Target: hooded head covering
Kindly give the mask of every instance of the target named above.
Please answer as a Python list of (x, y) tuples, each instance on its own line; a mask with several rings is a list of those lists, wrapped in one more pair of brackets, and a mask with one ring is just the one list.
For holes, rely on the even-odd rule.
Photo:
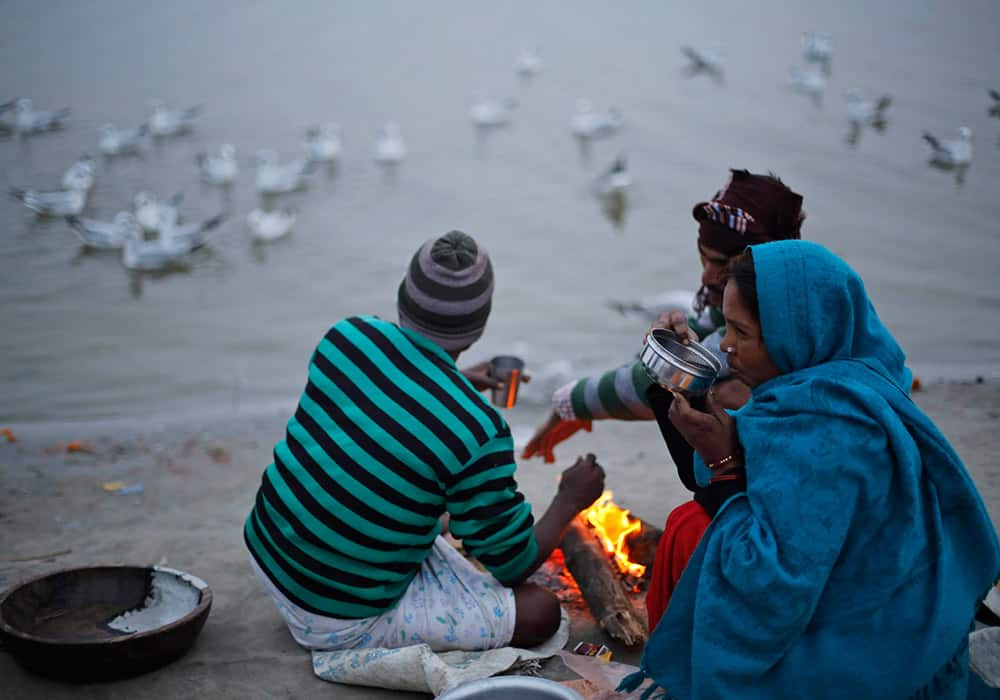
[(746, 170), (731, 169), (731, 181), (710, 200), (695, 205), (691, 214), (699, 224), (699, 242), (728, 256), (737, 255), (748, 245), (778, 240), (800, 238), (800, 229), (806, 213), (802, 210), (803, 197), (794, 192), (773, 175), (753, 174)]
[[(968, 668), (968, 634), (978, 602), (1000, 574), (1000, 543), (983, 503), (961, 461), (942, 434), (908, 397), (909, 377), (902, 351), (878, 318), (857, 274), (843, 261), (815, 242), (781, 241), (752, 247), (763, 339), (781, 374), (755, 387), (750, 402), (733, 414), (746, 465), (747, 488), (724, 504), (704, 534), (645, 649), (641, 670), (676, 697), (965, 697)], [(696, 454), (694, 469), (703, 484), (709, 472)], [(623, 681), (623, 689), (633, 688), (641, 673)]]
[(803, 241), (785, 241), (754, 246), (752, 250), (758, 295), (762, 334), (771, 359), (783, 374), (820, 365), (831, 361), (852, 359), (862, 361), (908, 393), (913, 377), (906, 367), (904, 352), (882, 323), (867, 295), (863, 281), (847, 263), (819, 244)]

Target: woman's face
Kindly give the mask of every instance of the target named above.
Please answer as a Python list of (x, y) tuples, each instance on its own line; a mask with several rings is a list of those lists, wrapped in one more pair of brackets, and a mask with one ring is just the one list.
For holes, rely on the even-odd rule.
[(781, 374), (770, 358), (762, 336), (760, 325), (744, 302), (735, 283), (731, 281), (725, 285), (722, 308), (726, 321), (726, 333), (720, 345), (721, 349), (727, 353), (729, 366), (733, 376), (753, 388)]

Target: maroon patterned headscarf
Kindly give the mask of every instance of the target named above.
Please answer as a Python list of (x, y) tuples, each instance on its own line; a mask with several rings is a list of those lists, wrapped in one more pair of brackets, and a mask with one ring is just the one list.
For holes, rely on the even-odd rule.
[(691, 212), (699, 225), (699, 242), (730, 257), (739, 254), (749, 245), (776, 240), (800, 238), (800, 229), (806, 213), (802, 210), (803, 197), (794, 192), (773, 175), (753, 174), (746, 170), (732, 169), (730, 182), (709, 201), (697, 203)]

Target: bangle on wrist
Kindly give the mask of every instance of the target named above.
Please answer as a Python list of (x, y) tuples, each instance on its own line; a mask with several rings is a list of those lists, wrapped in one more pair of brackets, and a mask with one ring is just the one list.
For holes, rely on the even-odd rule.
[(706, 462), (706, 466), (712, 471), (730, 464), (736, 460), (740, 455), (736, 453), (726, 456), (714, 462)]

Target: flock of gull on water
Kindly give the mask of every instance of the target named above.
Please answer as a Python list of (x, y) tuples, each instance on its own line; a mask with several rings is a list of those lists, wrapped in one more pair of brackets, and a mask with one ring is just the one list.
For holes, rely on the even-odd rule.
[[(226, 215), (221, 214), (200, 222), (183, 222), (179, 214), (180, 195), (164, 200), (145, 190), (134, 195), (131, 209), (119, 212), (110, 222), (81, 217), (95, 181), (97, 162), (93, 156), (85, 155), (68, 167), (57, 190), (11, 188), (10, 193), (39, 216), (64, 217), (87, 249), (120, 250), (122, 263), (130, 270), (149, 271), (184, 265), (192, 252), (206, 244)], [(305, 189), (318, 165), (334, 168), (342, 153), (341, 129), (336, 123), (326, 123), (306, 130), (300, 157), (282, 163), (274, 150), (260, 150), (256, 155), (256, 189), (264, 199)], [(107, 159), (143, 152), (149, 137), (160, 140), (192, 131), (203, 114), (200, 106), (175, 111), (158, 101), (153, 103), (148, 119), (138, 127), (122, 128), (107, 122), (101, 128), (96, 150)], [(809, 68), (789, 68), (789, 87), (821, 106), (832, 68), (833, 47), (829, 34), (807, 33), (802, 36), (802, 56)], [(0, 105), (0, 131), (26, 136), (62, 128), (68, 121), (70, 110), (36, 111), (30, 99), (23, 97)], [(580, 99), (570, 121), (570, 131), (585, 150), (591, 141), (615, 135), (624, 124), (622, 112), (614, 107), (598, 111), (588, 100)], [(846, 142), (856, 146), (864, 129), (884, 130), (892, 100), (888, 94), (868, 100), (856, 89), (845, 91), (849, 129)], [(924, 132), (923, 137), (931, 149), (929, 164), (955, 172), (959, 184), (972, 159), (971, 129), (964, 126), (957, 128), (957, 138), (945, 140)], [(239, 179), (240, 169), (235, 146), (223, 143), (216, 153), (198, 153), (194, 162), (202, 182), (227, 189)], [(255, 242), (270, 242), (286, 236), (295, 225), (296, 213), (292, 208), (257, 208), (247, 214), (246, 225)], [(484, 99), (471, 107), (469, 117), (480, 133), (511, 124), (518, 104), (514, 97), (501, 100)], [(399, 124), (390, 121), (382, 127), (374, 144), (373, 159), (387, 170), (399, 166), (408, 152)], [(720, 84), (724, 82), (723, 62), (717, 53), (682, 47), (688, 62), (683, 71), (686, 76), (707, 75)], [(594, 182), (596, 195), (612, 198), (623, 193), (633, 182), (623, 154)], [(521, 80), (529, 80), (542, 69), (538, 52), (525, 49), (516, 57), (515, 69)], [(989, 116), (1000, 117), (1000, 93), (990, 89)]]

